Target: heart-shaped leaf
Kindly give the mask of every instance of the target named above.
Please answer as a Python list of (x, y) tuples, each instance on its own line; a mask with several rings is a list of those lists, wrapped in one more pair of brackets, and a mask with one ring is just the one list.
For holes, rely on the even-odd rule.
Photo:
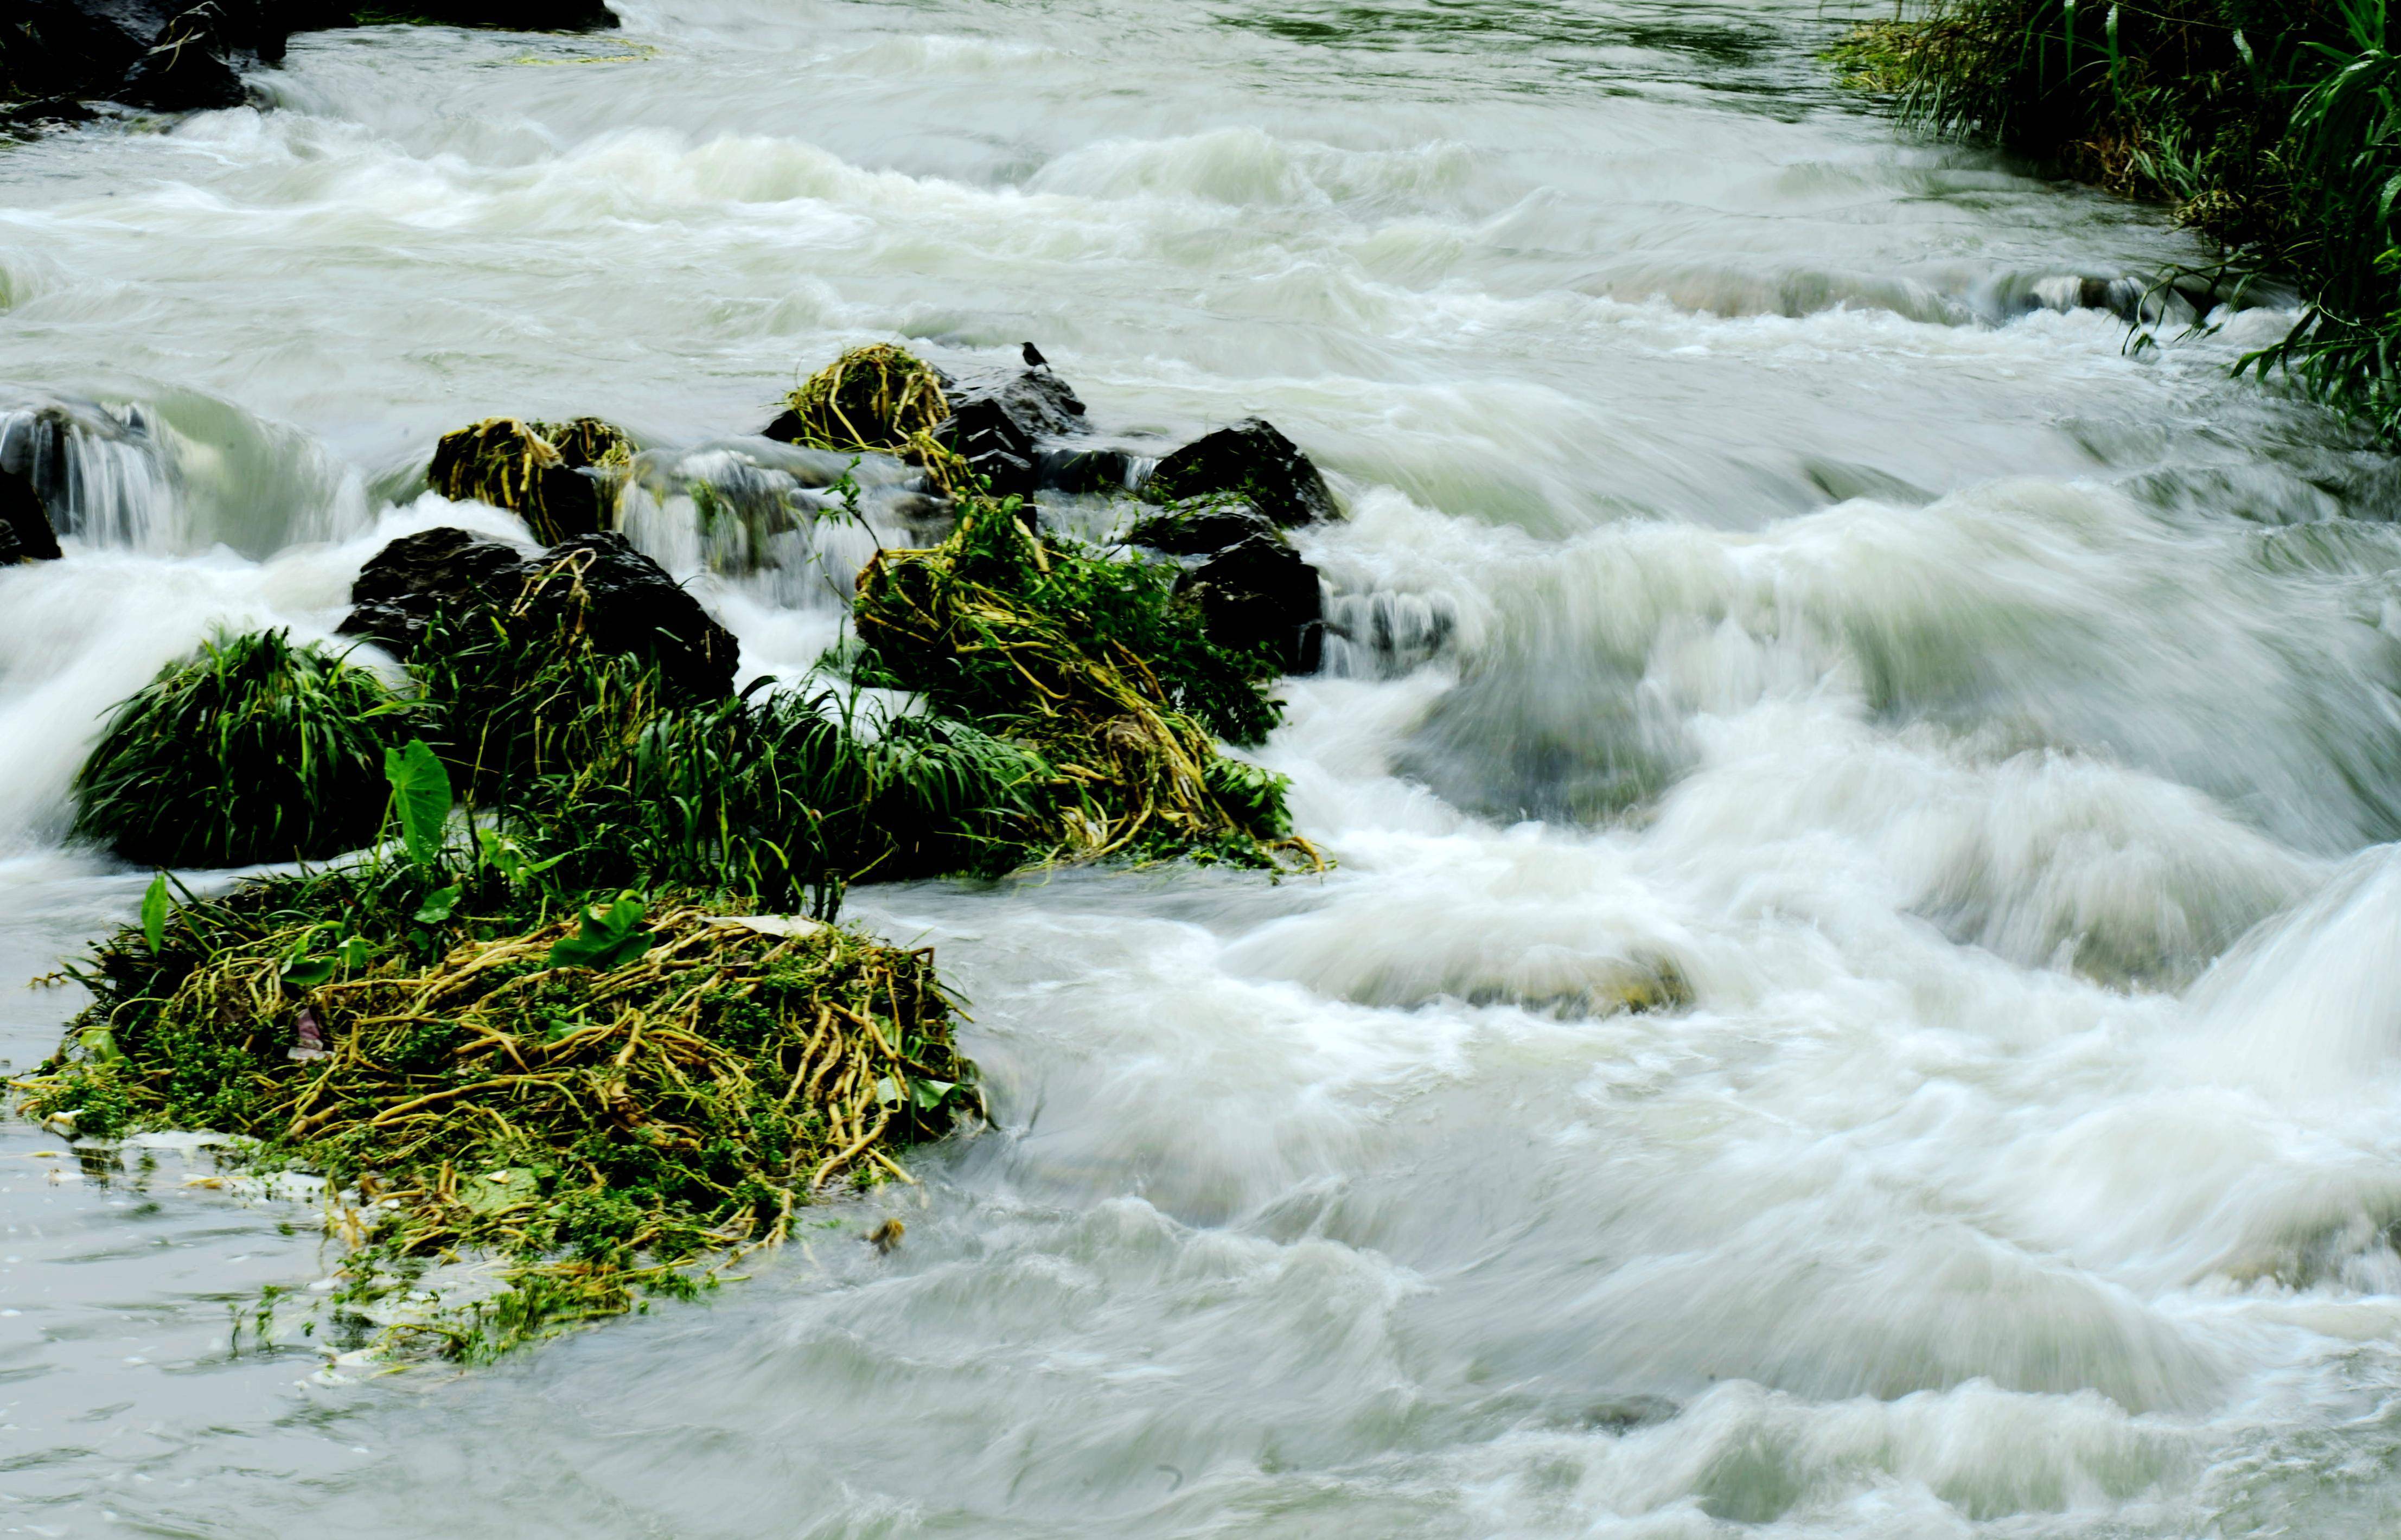
[(385, 769), (402, 830), (404, 845), (410, 860), (420, 867), (432, 866), (438, 859), (453, 795), (448, 774), (432, 749), (420, 738), (412, 738), (402, 748), (386, 749)]

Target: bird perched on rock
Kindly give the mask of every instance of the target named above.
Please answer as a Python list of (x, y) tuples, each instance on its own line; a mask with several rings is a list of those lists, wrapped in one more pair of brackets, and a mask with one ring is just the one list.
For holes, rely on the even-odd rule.
[(905, 1231), (904, 1223), (895, 1217), (885, 1220), (863, 1239), (873, 1245), (880, 1255), (888, 1255), (899, 1244)]
[(1022, 344), (1022, 356), (1025, 363), (1030, 368), (1047, 368), (1047, 360), (1034, 343), (1028, 341)]

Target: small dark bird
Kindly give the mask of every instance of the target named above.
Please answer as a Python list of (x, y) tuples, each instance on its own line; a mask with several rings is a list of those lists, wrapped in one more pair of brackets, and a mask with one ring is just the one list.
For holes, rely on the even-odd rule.
[(1022, 356), (1025, 363), (1030, 368), (1040, 368), (1047, 367), (1047, 360), (1034, 343), (1029, 341), (1022, 344)]
[(895, 1217), (885, 1220), (863, 1239), (874, 1246), (880, 1255), (887, 1255), (899, 1245), (905, 1231), (904, 1223)]

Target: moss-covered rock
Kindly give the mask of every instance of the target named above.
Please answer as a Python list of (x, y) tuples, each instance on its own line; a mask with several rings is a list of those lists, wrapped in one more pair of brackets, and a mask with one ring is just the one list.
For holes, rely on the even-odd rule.
[(428, 470), (428, 482), (438, 494), (455, 501), (479, 501), (520, 515), (536, 539), (544, 544), (614, 529), (616, 504), (635, 452), (629, 437), (613, 426), (588, 416), (559, 424), (510, 418), (488, 419), (441, 437)]

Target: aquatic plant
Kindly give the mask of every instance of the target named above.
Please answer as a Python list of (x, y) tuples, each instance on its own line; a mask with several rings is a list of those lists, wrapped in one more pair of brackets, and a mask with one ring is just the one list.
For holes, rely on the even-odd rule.
[(417, 729), (420, 708), (395, 696), (371, 670), (276, 631), (211, 639), (191, 660), (173, 663), (113, 712), (74, 784), (76, 833), (106, 842), (127, 859), (147, 864), (211, 867), (327, 857), (370, 842), (384, 816), (384, 751)]
[(872, 724), (858, 720), (855, 702), (824, 690), (741, 700), (652, 717), (619, 747), (543, 785), (530, 826), (535, 842), (563, 860), (562, 879), (600, 883), (618, 873), (830, 917), (852, 883), (965, 871), (998, 873), (1022, 861), (1040, 831), (1033, 791), (1050, 773), (1036, 755), (961, 722), (914, 716)]
[(2052, 161), (2073, 176), (2171, 204), (2176, 218), (2221, 242), (2236, 273), (2286, 277), (2299, 285), (2308, 307), (2302, 322), (2282, 342), (2244, 360), (2243, 368), (2279, 373), (2311, 394), (2358, 415), (2389, 437), (2401, 436), (2401, 377), (2392, 344), (2401, 334), (2401, 227), (2391, 190), (2401, 172), (2401, 62), (2396, 63), (2386, 0), (2160, 0), (2141, 7), (2083, 0), (1928, 0), (1905, 17), (1859, 29), (1836, 53), (1856, 84), (1891, 93), (1904, 119), (1939, 131), (1979, 137)]
[(931, 550), (882, 553), (861, 571), (854, 610), (861, 681), (924, 693), (936, 710), (1028, 746), (1055, 772), (1048, 783), (1052, 845), (1041, 859), (1197, 852), (1268, 864), (1279, 847), (1315, 860), (1304, 842), (1287, 840), (1280, 785), (1228, 779), (1214, 739), (1255, 744), (1278, 721), (1282, 706), (1267, 691), (1280, 669), (1265, 653), (1231, 653), (1206, 640), (1193, 608), (1174, 598), (1173, 566), (1114, 559), (1059, 535), (1034, 532), (1018, 500), (964, 499), (954, 533)]
[(849, 350), (787, 395), (784, 411), (767, 432), (771, 437), (840, 453), (871, 452), (891, 455), (925, 468), (936, 485), (945, 490), (965, 490), (964, 463), (935, 438), (933, 431), (952, 415), (941, 375), (897, 344), (875, 344)]
[(446, 434), (437, 443), (427, 478), (435, 492), (455, 501), (480, 501), (521, 515), (536, 539), (545, 544), (612, 528), (617, 496), (633, 456), (633, 445), (622, 429), (586, 416), (561, 424), (495, 417)]
[[(732, 1255), (782, 1239), (797, 1208), (845, 1179), (907, 1178), (893, 1152), (944, 1134), (981, 1108), (971, 1067), (957, 1056), (930, 956), (827, 925), (742, 916), (670, 895), (606, 897), (560, 915), (542, 892), (485, 863), (408, 910), (423, 882), (383, 869), (271, 880), (184, 905), (103, 942), (82, 973), (97, 998), (69, 1027), (66, 1049), (19, 1085), (34, 1116), (73, 1115), (81, 1134), (107, 1137), (138, 1128), (212, 1129), (258, 1141), (243, 1159), (256, 1171), (304, 1168), (357, 1195), (333, 1222), (359, 1244), (344, 1258), (336, 1306), (383, 1315), (386, 1345), (479, 1357), (573, 1322), (626, 1311), (643, 1292), (689, 1293)], [(494, 1257), (505, 1292), (455, 1305), (420, 1298), (430, 1265), (464, 1254)]]

